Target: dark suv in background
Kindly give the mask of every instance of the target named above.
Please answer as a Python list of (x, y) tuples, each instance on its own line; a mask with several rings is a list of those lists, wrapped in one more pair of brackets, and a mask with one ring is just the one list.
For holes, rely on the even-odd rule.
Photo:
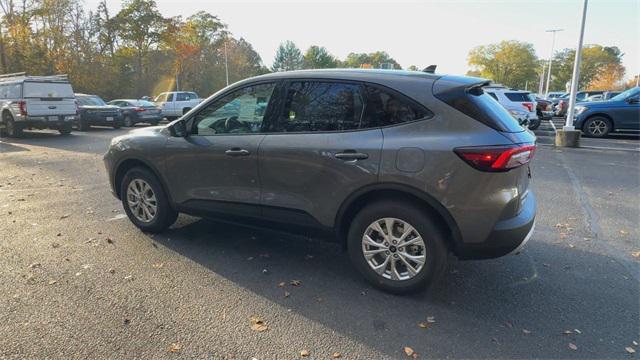
[(160, 232), (175, 222), (179, 212), (231, 221), (326, 234), (343, 244), (358, 271), (371, 283), (387, 291), (398, 293), (422, 289), (445, 269), (448, 251), (464, 259), (494, 258), (516, 251), (531, 237), (536, 211), (535, 198), (529, 187), (529, 163), (535, 151), (535, 136), (521, 127), (507, 111), (481, 90), (488, 82), (479, 78), (447, 76), (418, 72), (371, 70), (315, 70), (268, 74), (242, 81), (223, 89), (168, 126), (140, 129), (114, 139), (104, 159), (113, 193), (120, 199), (130, 220), (143, 231)]
[(84, 131), (88, 130), (92, 125), (107, 126), (117, 129), (123, 125), (122, 113), (118, 107), (106, 104), (103, 99), (96, 95), (79, 94), (75, 94), (78, 110), (78, 116), (76, 122), (76, 126), (79, 130)]

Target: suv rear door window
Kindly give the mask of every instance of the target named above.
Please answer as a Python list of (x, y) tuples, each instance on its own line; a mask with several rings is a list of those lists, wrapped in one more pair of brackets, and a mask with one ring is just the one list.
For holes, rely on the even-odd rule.
[(347, 83), (310, 81), (296, 81), (289, 84), (284, 100), (284, 108), (277, 120), (273, 130), (279, 132), (341, 131), (359, 129), (364, 106), (359, 85)]
[(427, 111), (413, 104), (408, 100), (390, 92), (374, 86), (366, 86), (366, 98), (367, 104), (361, 128), (366, 128), (379, 127), (398, 124), (424, 118), (431, 114)]
[(529, 98), (529, 93), (513, 93), (505, 92), (505, 95), (510, 101), (515, 102), (530, 102), (532, 101), (530, 97)]

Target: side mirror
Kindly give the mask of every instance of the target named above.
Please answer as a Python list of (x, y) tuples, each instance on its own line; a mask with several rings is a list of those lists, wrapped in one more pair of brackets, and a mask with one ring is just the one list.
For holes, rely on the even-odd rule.
[(636, 104), (640, 102), (640, 98), (638, 97), (633, 97), (626, 99), (626, 102), (630, 104)]
[(184, 120), (179, 120), (175, 122), (170, 126), (171, 135), (175, 137), (186, 137), (188, 133), (187, 132), (186, 125)]

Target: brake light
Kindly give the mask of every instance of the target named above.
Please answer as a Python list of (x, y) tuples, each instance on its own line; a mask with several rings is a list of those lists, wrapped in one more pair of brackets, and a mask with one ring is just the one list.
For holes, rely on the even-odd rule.
[(20, 115), (25, 116), (27, 116), (28, 115), (27, 110), (26, 104), (27, 105), (25, 100), (20, 100), (18, 104), (19, 104), (19, 109)]
[(525, 102), (521, 104), (523, 105), (523, 106), (528, 109), (529, 112), (532, 112), (533, 110), (533, 103)]
[(536, 144), (519, 144), (521, 145), (505, 146), (475, 147), (465, 147), (453, 149), (455, 153), (468, 164), (481, 171), (492, 172), (504, 172), (517, 167), (527, 164), (533, 159), (536, 147)]
[(137, 112), (144, 112), (145, 110), (146, 109), (139, 107), (134, 108), (134, 111)]

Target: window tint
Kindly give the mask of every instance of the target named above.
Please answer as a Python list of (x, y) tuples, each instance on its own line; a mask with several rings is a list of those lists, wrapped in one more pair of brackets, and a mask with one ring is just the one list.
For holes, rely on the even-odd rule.
[(360, 122), (363, 109), (363, 102), (359, 86), (354, 84), (331, 82), (304, 81), (290, 83), (285, 98), (284, 108), (272, 130), (278, 132), (340, 131), (360, 128)]
[(270, 84), (263, 84), (246, 87), (227, 95), (221, 99), (208, 105), (196, 114), (192, 133), (198, 135), (234, 134), (251, 133), (258, 133), (263, 131), (263, 119), (270, 99), (276, 85), (272, 83)]
[(155, 104), (149, 101), (143, 100), (136, 100), (134, 103), (135, 106), (155, 106)]
[(506, 92), (505, 95), (510, 101), (517, 102), (530, 102), (531, 100), (528, 93), (512, 93)]
[(366, 93), (367, 105), (361, 128), (366, 128), (377, 127), (398, 124), (423, 118), (430, 115), (427, 111), (414, 105), (407, 100), (389, 92), (376, 87), (366, 86)]

